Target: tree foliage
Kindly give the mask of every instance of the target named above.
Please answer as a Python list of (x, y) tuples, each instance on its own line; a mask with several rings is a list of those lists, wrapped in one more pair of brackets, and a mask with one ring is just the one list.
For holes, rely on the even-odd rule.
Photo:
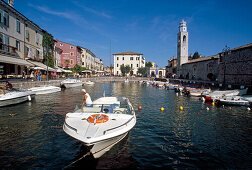
[(146, 67), (141, 67), (140, 69), (139, 67), (137, 73), (143, 75), (141, 76), (145, 76), (146, 78), (148, 70), (150, 68)]
[(200, 58), (200, 56), (198, 52), (196, 51), (193, 55), (192, 59), (196, 59)]
[(150, 68), (151, 67), (153, 66), (151, 62), (147, 62), (145, 65), (145, 66)]
[(70, 70), (74, 72), (75, 73), (80, 73), (85, 70), (88, 70), (84, 67), (82, 67), (77, 64), (76, 63), (75, 67), (71, 68)]
[(43, 36), (42, 45), (44, 50), (42, 51), (44, 51), (43, 54), (43, 59), (44, 57), (43, 63), (47, 65), (47, 51), (48, 53), (48, 66), (50, 67), (54, 67), (53, 55), (54, 49), (54, 39), (52, 35), (47, 32), (45, 32)]
[(124, 77), (126, 73), (127, 75), (129, 73), (131, 69), (129, 65), (123, 66), (125, 65), (121, 65), (120, 68), (121, 72), (123, 75)]

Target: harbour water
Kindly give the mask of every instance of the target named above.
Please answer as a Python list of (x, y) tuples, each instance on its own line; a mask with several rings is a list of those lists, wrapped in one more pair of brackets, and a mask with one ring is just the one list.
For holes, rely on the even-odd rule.
[[(86, 86), (84, 87), (90, 95), (93, 100), (103, 95), (104, 90), (107, 96), (124, 96), (129, 98), (136, 111), (137, 121), (136, 125), (126, 137), (126, 138), (116, 145), (99, 159), (95, 160), (89, 156), (79, 159), (88, 152), (86, 147), (80, 142), (64, 133), (62, 127), (66, 113), (73, 111), (76, 104), (80, 104), (82, 100), (81, 87), (66, 89), (60, 92), (44, 95), (37, 95), (33, 101), (7, 107), (0, 108), (0, 169), (67, 169), (85, 167), (102, 169), (113, 168), (136, 168), (140, 169), (159, 168), (170, 168), (174, 169), (195, 168), (247, 169), (252, 168), (252, 112), (248, 111), (246, 107), (220, 107), (212, 106), (211, 103), (204, 103), (197, 98), (178, 95), (173, 91), (166, 90), (131, 82), (129, 83), (116, 82), (112, 83), (109, 82), (105, 83), (97, 83), (93, 86)], [(137, 110), (138, 106), (142, 106), (142, 111)], [(183, 106), (183, 111), (178, 110), (180, 106)], [(160, 107), (164, 107), (164, 112), (160, 111)], [(11, 118), (10, 114), (16, 115)], [(209, 106), (209, 110), (205, 109)]]

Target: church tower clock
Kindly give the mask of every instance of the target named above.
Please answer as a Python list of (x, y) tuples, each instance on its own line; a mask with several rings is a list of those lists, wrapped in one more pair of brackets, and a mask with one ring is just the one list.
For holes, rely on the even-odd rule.
[(179, 25), (179, 29), (177, 43), (177, 63), (178, 61), (177, 68), (177, 75), (180, 77), (182, 74), (182, 64), (187, 63), (188, 61), (188, 35), (186, 22), (183, 20), (182, 20)]

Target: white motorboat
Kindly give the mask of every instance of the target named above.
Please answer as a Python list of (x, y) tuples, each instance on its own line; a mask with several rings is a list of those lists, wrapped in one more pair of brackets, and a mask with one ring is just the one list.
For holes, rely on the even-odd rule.
[(16, 104), (21, 103), (27, 101), (31, 101), (33, 94), (32, 92), (24, 91), (17, 91), (11, 90), (13, 91), (6, 92), (8, 93), (0, 94), (0, 107)]
[(63, 127), (63, 130), (69, 135), (76, 139), (82, 141), (85, 145), (91, 147), (90, 151), (95, 159), (100, 157), (109, 150), (117, 143), (123, 139), (131, 129), (135, 126), (136, 122), (136, 117), (135, 112), (128, 98), (122, 97), (101, 97), (93, 102), (93, 107), (84, 107), (83, 110), (78, 109), (73, 113), (67, 113)]
[(83, 83), (82, 81), (83, 85), (94, 85), (95, 83), (91, 81), (83, 81)]
[(224, 98), (222, 97), (227, 97), (238, 96), (238, 95), (240, 96), (246, 94), (248, 89), (247, 88), (245, 89), (241, 89), (229, 90), (221, 91), (217, 90), (212, 92), (205, 96), (205, 100), (208, 101), (214, 101), (220, 99)]
[(61, 87), (70, 88), (71, 87), (75, 87), (82, 86), (82, 81), (81, 80), (73, 79), (65, 79), (67, 80), (63, 80), (61, 83)]
[(40, 94), (45, 94), (57, 92), (62, 90), (61, 89), (60, 87), (52, 86), (43, 86), (41, 87), (34, 87), (27, 90), (32, 91), (37, 95)]
[(224, 105), (229, 105), (244, 106), (250, 106), (250, 102), (244, 98), (240, 96), (226, 96), (228, 97), (224, 97), (220, 99), (216, 100), (216, 102)]
[(129, 83), (129, 79), (127, 79), (126, 78), (125, 83)]

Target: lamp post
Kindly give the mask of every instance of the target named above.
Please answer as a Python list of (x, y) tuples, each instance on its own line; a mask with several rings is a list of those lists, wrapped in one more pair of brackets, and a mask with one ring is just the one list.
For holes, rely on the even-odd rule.
[(223, 80), (223, 84), (225, 89), (226, 83), (226, 73), (225, 75), (226, 71), (226, 59), (229, 53), (230, 48), (226, 45), (222, 51), (224, 53), (221, 53), (225, 55), (223, 56), (222, 60), (224, 68), (223, 69), (223, 75), (224, 73), (223, 77), (224, 75)]
[(47, 82), (48, 80), (48, 42), (46, 48), (47, 61)]

